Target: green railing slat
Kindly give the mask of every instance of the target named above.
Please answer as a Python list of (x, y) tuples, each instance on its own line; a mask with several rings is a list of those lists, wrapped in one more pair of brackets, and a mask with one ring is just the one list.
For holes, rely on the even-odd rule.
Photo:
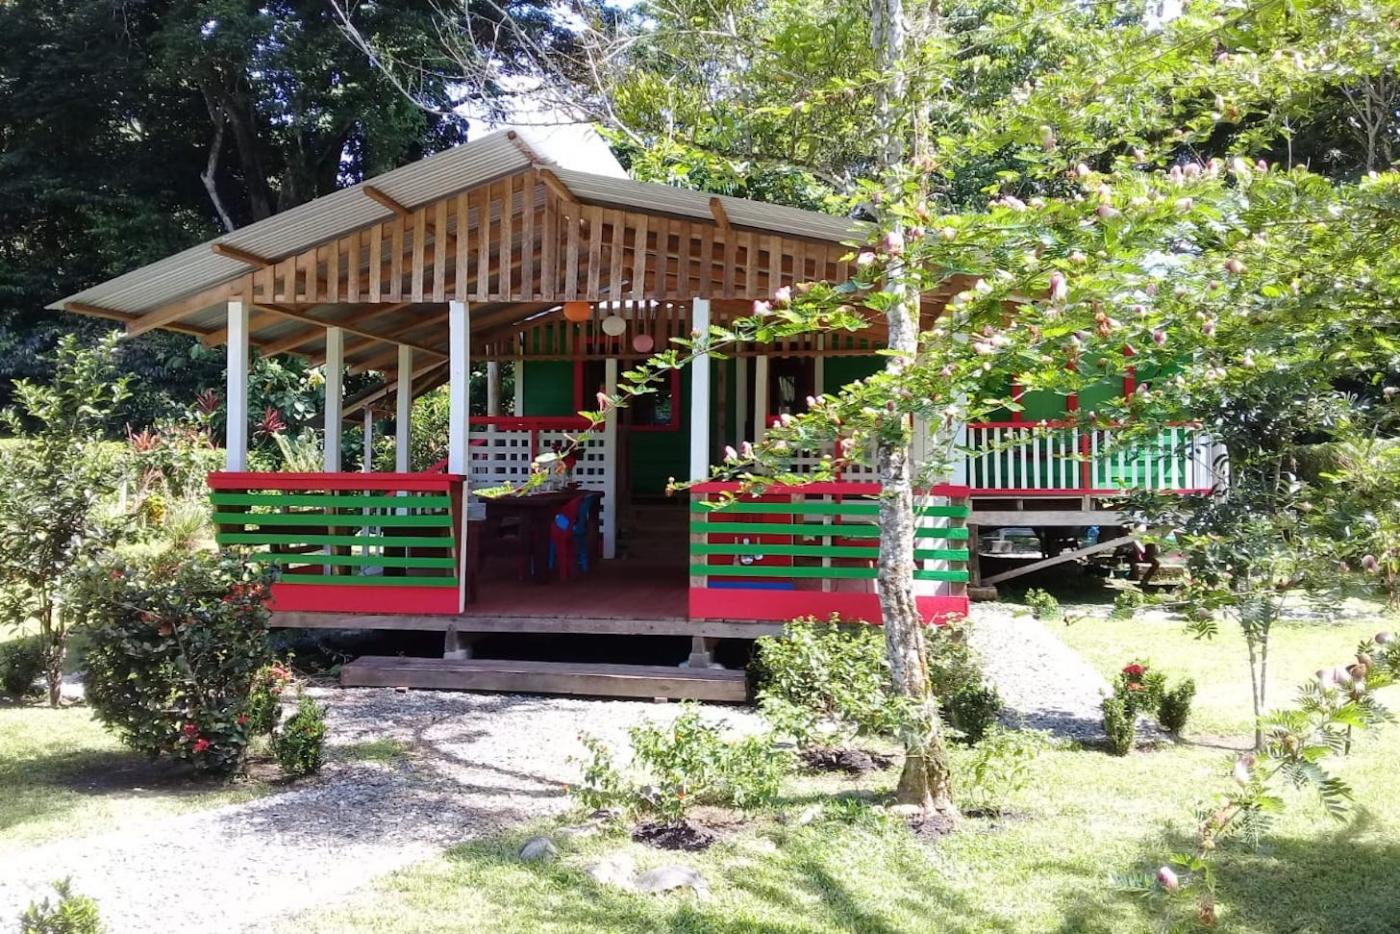
[(453, 577), (355, 575), (330, 575), (288, 574), (279, 579), (278, 583), (284, 585), (321, 585), (406, 587), (413, 586), (436, 587), (458, 587), (458, 580)]
[(788, 535), (803, 537), (878, 537), (880, 531), (876, 525), (867, 523), (842, 525), (734, 522), (691, 521), (690, 530), (698, 533)]
[(444, 495), (423, 495), (363, 494), (345, 495), (282, 493), (216, 493), (211, 494), (211, 500), (215, 505), (328, 507), (333, 508), (383, 508), (446, 509), (451, 507), (451, 497)]
[[(881, 534), (878, 526), (871, 524), (829, 525), (812, 524), (691, 521), (689, 530), (694, 533), (719, 534), (757, 534), (777, 536), (813, 537), (876, 538)], [(969, 537), (967, 527), (922, 527), (915, 530), (916, 537), (965, 540)]]
[(955, 582), (966, 582), (968, 578), (968, 572), (964, 570), (915, 570), (914, 575), (915, 579), (920, 580)]
[(234, 513), (216, 512), (213, 517), (215, 525), (283, 525), (317, 527), (396, 527), (419, 528), (444, 528), (452, 526), (452, 516), (447, 514), (403, 515), (374, 515), (368, 516), (355, 514), (333, 515), (322, 513)]
[(875, 568), (842, 567), (780, 566), (748, 565), (701, 565), (691, 565), (690, 573), (694, 576), (735, 577), (819, 578), (844, 579), (874, 579), (878, 573)]
[(967, 549), (916, 549), (914, 555), (917, 560), (933, 560), (966, 561), (970, 555)]
[(829, 502), (809, 500), (798, 502), (758, 502), (736, 501), (717, 507), (707, 507), (701, 503), (694, 503), (692, 511), (700, 513), (725, 514), (802, 514), (825, 515), (860, 515), (869, 516), (878, 514), (878, 504), (867, 501)]
[(250, 555), (250, 560), (265, 563), (289, 565), (326, 565), (360, 567), (439, 568), (451, 569), (457, 565), (453, 557), (406, 556), (372, 556), (307, 553), (275, 553), (263, 552)]
[(970, 507), (966, 505), (934, 505), (921, 507), (916, 510), (920, 516), (931, 517), (963, 518), (969, 516), (971, 512)]
[(775, 545), (734, 543), (728, 544), (697, 543), (691, 546), (691, 554), (704, 555), (771, 555), (800, 557), (872, 559), (878, 558), (878, 547), (842, 546)]
[(371, 536), (315, 534), (282, 534), (258, 532), (226, 533), (216, 533), (216, 543), (222, 545), (330, 545), (359, 546), (451, 548), (455, 544), (451, 536), (430, 537), (426, 536)]

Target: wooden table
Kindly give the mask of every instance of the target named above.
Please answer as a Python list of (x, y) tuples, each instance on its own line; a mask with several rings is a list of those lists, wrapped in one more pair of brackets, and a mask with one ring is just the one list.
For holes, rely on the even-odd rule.
[(582, 495), (602, 495), (577, 488), (525, 494), (511, 494), (485, 499), (485, 515), (483, 533), (487, 546), (499, 541), (500, 532), (507, 519), (514, 518), (518, 521), (518, 555), (522, 558), (520, 574), (543, 584), (550, 578), (548, 562), (551, 525), (555, 517), (566, 504)]

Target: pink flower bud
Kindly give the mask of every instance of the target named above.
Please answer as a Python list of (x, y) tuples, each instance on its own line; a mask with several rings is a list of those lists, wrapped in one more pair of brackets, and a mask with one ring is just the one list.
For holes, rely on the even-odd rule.
[(1365, 554), (1361, 560), (1361, 565), (1364, 570), (1370, 573), (1375, 573), (1379, 571), (1380, 565), (1375, 555), (1371, 554)]
[(1251, 755), (1245, 755), (1238, 758), (1234, 764), (1232, 771), (1232, 777), (1235, 782), (1241, 786), (1247, 786), (1251, 780), (1251, 770), (1254, 764), (1254, 757)]
[(771, 302), (760, 300), (755, 300), (752, 307), (752, 311), (755, 316), (764, 316), (771, 313), (772, 307)]
[(1062, 302), (1066, 300), (1068, 293), (1068, 285), (1065, 276), (1061, 273), (1057, 271), (1051, 273), (1049, 278), (1050, 296), (1051, 300), (1057, 302)]
[(1175, 209), (1180, 213), (1188, 213), (1194, 208), (1194, 200), (1189, 197), (1183, 197), (1175, 200)]
[(903, 252), (905, 247), (905, 242), (903, 234), (898, 231), (889, 231), (884, 237), (881, 244), (882, 250), (887, 253), (893, 255), (897, 255)]
[(1152, 337), (1153, 342), (1159, 347), (1164, 346), (1167, 342), (1167, 333), (1161, 329), (1153, 330)]
[(875, 260), (875, 256), (873, 252), (869, 251), (862, 251), (857, 256), (855, 262), (858, 267), (869, 267)]
[(774, 302), (781, 305), (790, 302), (792, 295), (792, 290), (791, 286), (782, 286), (774, 292)]
[(1180, 887), (1180, 882), (1176, 873), (1170, 867), (1163, 865), (1157, 872), (1156, 879), (1163, 889), (1169, 892), (1176, 892)]
[(600, 410), (608, 407), (610, 401), (608, 395), (604, 392), (599, 391), (596, 395), (596, 399)]
[(1233, 257), (1226, 261), (1225, 266), (1226, 271), (1234, 275), (1241, 275), (1245, 270), (1245, 265), (1238, 259)]
[(734, 447), (727, 444), (724, 449), (725, 459), (731, 461), (738, 459), (738, 453)]
[(1200, 177), (1203, 168), (1197, 163), (1189, 163), (1183, 168), (1183, 172), (1186, 178), (1194, 179)]
[(1081, 178), (1086, 178), (1092, 174), (1092, 169), (1085, 163), (1081, 162), (1076, 165), (1076, 174)]
[(1119, 216), (1121, 212), (1109, 204), (1100, 204), (1096, 210), (1096, 214), (1103, 219), (1108, 219)]
[(1180, 165), (1173, 165), (1169, 171), (1168, 175), (1170, 180), (1173, 184), (1180, 185), (1183, 181), (1183, 172)]
[(741, 448), (742, 456), (746, 459), (752, 458), (754, 454), (754, 448), (751, 442), (746, 440), (741, 443)]

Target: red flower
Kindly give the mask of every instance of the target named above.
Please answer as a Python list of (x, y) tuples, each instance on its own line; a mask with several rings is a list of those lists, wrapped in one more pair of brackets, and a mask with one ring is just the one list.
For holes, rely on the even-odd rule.
[(246, 714), (240, 714), (236, 719), (237, 725), (242, 726), (246, 725), (248, 721), (248, 718)]
[(122, 579), (124, 573), (119, 569), (114, 569), (109, 572), (109, 580), (114, 581)]
[(187, 723), (182, 727), (182, 731), (185, 736), (191, 738), (195, 737), (199, 731), (197, 725), (193, 723)]
[(1129, 691), (1135, 692), (1139, 692), (1144, 689), (1142, 684), (1137, 682), (1129, 682), (1126, 686)]
[(195, 743), (193, 747), (194, 754), (201, 754), (205, 752), (209, 749), (210, 745), (209, 740), (200, 737)]
[(1136, 663), (1132, 663), (1122, 668), (1122, 673), (1132, 677), (1140, 677), (1145, 673), (1146, 669), (1143, 665)]

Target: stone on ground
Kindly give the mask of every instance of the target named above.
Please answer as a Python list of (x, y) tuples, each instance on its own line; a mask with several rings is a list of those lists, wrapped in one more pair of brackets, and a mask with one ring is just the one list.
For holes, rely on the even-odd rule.
[(519, 852), (519, 858), (525, 862), (534, 862), (549, 861), (558, 856), (559, 852), (553, 841), (548, 836), (535, 836), (526, 841), (522, 846)]

